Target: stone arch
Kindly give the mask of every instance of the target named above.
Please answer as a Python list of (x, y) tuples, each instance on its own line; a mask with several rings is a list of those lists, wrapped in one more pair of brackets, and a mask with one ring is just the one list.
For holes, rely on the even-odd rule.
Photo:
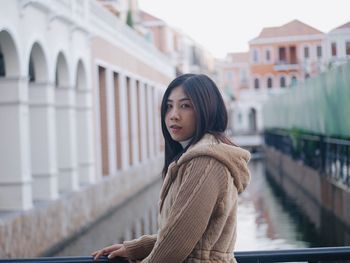
[[(32, 200), (31, 183), (31, 175), (26, 172), (29, 170), (30, 156), (29, 149), (28, 126), (28, 107), (27, 98), (22, 95), (22, 91), (27, 91), (26, 81), (20, 78), (22, 74), (21, 59), (19, 49), (19, 44), (13, 36), (12, 32), (5, 29), (0, 29), (0, 51), (1, 55), (0, 62), (0, 86), (1, 90), (0, 107), (1, 128), (3, 136), (0, 136), (0, 165), (0, 189), (1, 195), (8, 198), (0, 198), (0, 210), (24, 210), (32, 208), (33, 204)], [(7, 160), (16, 160), (15, 164), (11, 161)]]
[(34, 41), (28, 47), (26, 66), (29, 81), (28, 85), (29, 97), (29, 116), (31, 163), (31, 172), (33, 180), (32, 186), (33, 200), (55, 200), (58, 196), (58, 191), (56, 173), (57, 175), (56, 156), (56, 142), (51, 139), (51, 133), (55, 128), (55, 119), (51, 117), (55, 115), (55, 111), (52, 106), (54, 96), (54, 92), (53, 88), (48, 88), (49, 76), (48, 61), (42, 45), (38, 41)]
[(77, 90), (84, 90), (88, 89), (87, 86), (87, 76), (85, 67), (83, 62), (80, 58), (77, 64), (76, 71), (76, 73), (75, 86)]
[(19, 76), (20, 68), (18, 52), (14, 39), (11, 35), (7, 30), (4, 30), (0, 31), (0, 77), (17, 77)]
[(48, 71), (47, 60), (42, 47), (38, 42), (35, 42), (32, 46), (29, 57), (28, 66), (29, 81), (32, 82), (47, 82), (48, 80)]
[(279, 80), (279, 84), (280, 88), (285, 88), (287, 85), (287, 79), (285, 75), (280, 75)]
[(256, 109), (252, 107), (253, 108), (250, 108), (248, 117), (249, 119), (249, 131), (252, 132), (256, 132), (257, 130), (257, 113)]
[(265, 82), (264, 80), (266, 88), (269, 89), (273, 88), (275, 84), (274, 81), (274, 76), (272, 74), (269, 74), (265, 75)]
[(88, 80), (85, 66), (82, 59), (79, 59), (76, 65), (75, 70), (75, 87), (72, 91), (75, 95), (75, 101), (76, 109), (75, 113), (76, 123), (76, 144), (77, 152), (78, 168), (79, 180), (80, 184), (85, 185), (94, 182), (94, 174), (91, 156), (93, 151), (91, 145), (92, 135), (90, 131), (92, 129), (90, 120), (92, 118), (90, 105), (89, 102), (91, 98), (91, 91), (88, 86)]
[(70, 71), (71, 68), (67, 61), (67, 57), (61, 50), (57, 55), (55, 67), (55, 86), (56, 134), (57, 155), (58, 177), (59, 191), (73, 191), (78, 189), (79, 187), (77, 167), (78, 167), (77, 160), (76, 137), (76, 114), (75, 109), (76, 105), (75, 98), (76, 93), (72, 86)]
[(254, 89), (256, 90), (260, 89), (260, 78), (259, 77), (255, 77), (254, 80)]
[(56, 62), (55, 73), (55, 86), (58, 87), (68, 87), (69, 85), (69, 72), (68, 65), (66, 57), (63, 53), (62, 51), (58, 53)]
[(290, 78), (290, 86), (293, 86), (291, 87), (296, 86), (298, 85), (298, 81), (299, 81), (297, 76), (295, 75), (291, 75)]

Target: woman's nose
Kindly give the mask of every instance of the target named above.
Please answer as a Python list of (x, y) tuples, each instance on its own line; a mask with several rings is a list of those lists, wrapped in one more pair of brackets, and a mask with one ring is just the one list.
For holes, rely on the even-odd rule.
[(173, 108), (170, 114), (170, 119), (173, 120), (178, 120), (179, 118), (179, 113), (177, 109), (175, 108)]

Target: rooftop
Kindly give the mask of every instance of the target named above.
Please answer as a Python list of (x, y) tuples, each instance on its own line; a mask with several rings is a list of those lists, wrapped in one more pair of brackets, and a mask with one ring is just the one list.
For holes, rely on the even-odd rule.
[(281, 26), (277, 27), (271, 27), (263, 28), (261, 32), (257, 38), (254, 39), (266, 38), (283, 37), (291, 36), (310, 35), (314, 35), (323, 34), (323, 32), (304, 23), (296, 19)]
[(350, 21), (332, 30), (331, 31), (331, 32), (338, 29), (350, 29)]

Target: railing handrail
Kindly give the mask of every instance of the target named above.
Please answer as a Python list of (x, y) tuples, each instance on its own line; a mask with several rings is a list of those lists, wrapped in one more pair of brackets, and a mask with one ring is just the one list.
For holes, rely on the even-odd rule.
[[(341, 247), (330, 247), (308, 248), (297, 249), (277, 250), (246, 251), (236, 252), (234, 254), (237, 261), (241, 263), (266, 262), (302, 262), (300, 261), (316, 262), (322, 260), (341, 260), (350, 259), (350, 246), (345, 246)], [(85, 257), (46, 257), (15, 259), (0, 259), (0, 263), (33, 263), (37, 262), (42, 263), (91, 263), (96, 262), (100, 263), (105, 262), (124, 263), (129, 262), (123, 258), (117, 258), (110, 260), (106, 257), (102, 257), (95, 262), (91, 256), (87, 256)]]
[(348, 140), (335, 138), (327, 137), (325, 138), (325, 142), (333, 144), (336, 144), (346, 146), (350, 146), (350, 141)]
[(66, 257), (46, 257), (28, 258), (24, 258), (4, 259), (0, 259), (0, 263), (37, 263), (35, 262), (44, 263), (94, 263), (92, 262), (101, 263), (105, 262), (122, 263), (127, 263), (128, 261), (124, 258), (114, 258), (113, 260), (109, 260), (108, 258), (104, 256), (100, 258), (97, 260), (93, 260), (93, 256), (68, 256)]
[[(297, 135), (299, 138), (306, 139), (312, 141), (318, 141), (323, 137), (325, 142), (333, 144), (336, 144), (346, 146), (350, 146), (350, 142), (349, 140), (336, 138), (323, 135), (309, 134), (303, 133), (301, 133)], [(269, 133), (282, 136), (290, 136), (293, 135), (289, 132), (282, 130), (268, 130)]]
[(350, 246), (345, 246), (343, 247), (332, 247), (310, 248), (278, 250), (251, 251), (241, 252), (235, 252), (235, 256), (238, 262), (242, 263), (247, 262), (247, 263), (254, 262), (297, 262), (306, 261), (313, 262), (323, 260), (337, 260), (350, 259)]

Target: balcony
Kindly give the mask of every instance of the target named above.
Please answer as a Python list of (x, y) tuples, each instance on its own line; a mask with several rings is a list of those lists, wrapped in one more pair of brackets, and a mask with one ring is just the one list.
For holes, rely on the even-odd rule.
[(300, 65), (293, 61), (293, 62), (285, 60), (280, 60), (275, 63), (274, 68), (275, 71), (283, 71), (294, 70), (298, 70), (300, 69)]

